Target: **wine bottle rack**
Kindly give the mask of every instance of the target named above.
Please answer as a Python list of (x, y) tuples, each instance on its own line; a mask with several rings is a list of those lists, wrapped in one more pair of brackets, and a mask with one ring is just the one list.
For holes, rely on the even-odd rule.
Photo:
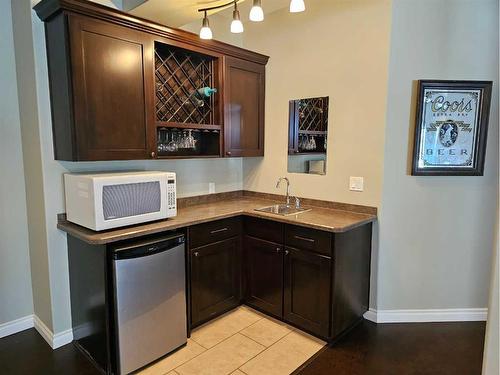
[(327, 131), (328, 117), (328, 97), (320, 97), (316, 98), (301, 99), (298, 104), (298, 108), (299, 122), (298, 120), (299, 133), (322, 135)]
[(201, 97), (196, 95), (197, 90), (203, 87), (213, 87), (217, 85), (216, 68), (218, 63), (216, 58), (180, 48), (156, 42), (155, 47), (155, 87), (156, 95), (155, 110), (157, 123), (166, 126), (170, 124), (198, 124), (215, 125), (219, 123), (217, 112), (218, 100), (217, 94), (209, 97)]

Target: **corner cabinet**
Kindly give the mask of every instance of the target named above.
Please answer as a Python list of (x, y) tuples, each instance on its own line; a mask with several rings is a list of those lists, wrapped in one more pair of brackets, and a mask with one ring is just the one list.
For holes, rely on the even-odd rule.
[(181, 30), (170, 28), (85, 0), (42, 0), (33, 8), (45, 23), (55, 160), (83, 161), (236, 156), (263, 156), (264, 124), (264, 98), (265, 66), (269, 57), (213, 40), (203, 41), (197, 35)]

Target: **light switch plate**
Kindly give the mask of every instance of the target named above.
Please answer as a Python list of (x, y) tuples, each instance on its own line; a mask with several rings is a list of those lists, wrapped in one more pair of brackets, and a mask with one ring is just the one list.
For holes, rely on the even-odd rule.
[(351, 175), (349, 182), (349, 189), (352, 191), (358, 191), (360, 192), (364, 190), (364, 178), (362, 177), (352, 177)]
[(211, 194), (215, 193), (215, 184), (214, 182), (210, 182), (209, 185), (209, 194)]

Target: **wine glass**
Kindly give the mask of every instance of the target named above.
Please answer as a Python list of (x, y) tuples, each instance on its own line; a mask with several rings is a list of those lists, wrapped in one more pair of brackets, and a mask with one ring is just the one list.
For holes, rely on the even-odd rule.
[(178, 150), (178, 144), (174, 138), (174, 133), (172, 130), (170, 133), (171, 137), (171, 141), (165, 146), (166, 151), (170, 152), (174, 152)]

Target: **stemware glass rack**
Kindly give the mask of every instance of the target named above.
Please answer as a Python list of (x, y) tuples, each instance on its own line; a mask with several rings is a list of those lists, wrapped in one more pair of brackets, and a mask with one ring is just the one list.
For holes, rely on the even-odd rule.
[(202, 129), (180, 128), (173, 128), (161, 127), (157, 129), (157, 151), (158, 157), (184, 157), (188, 156), (199, 157), (216, 157), (220, 155), (220, 130), (216, 129)]

